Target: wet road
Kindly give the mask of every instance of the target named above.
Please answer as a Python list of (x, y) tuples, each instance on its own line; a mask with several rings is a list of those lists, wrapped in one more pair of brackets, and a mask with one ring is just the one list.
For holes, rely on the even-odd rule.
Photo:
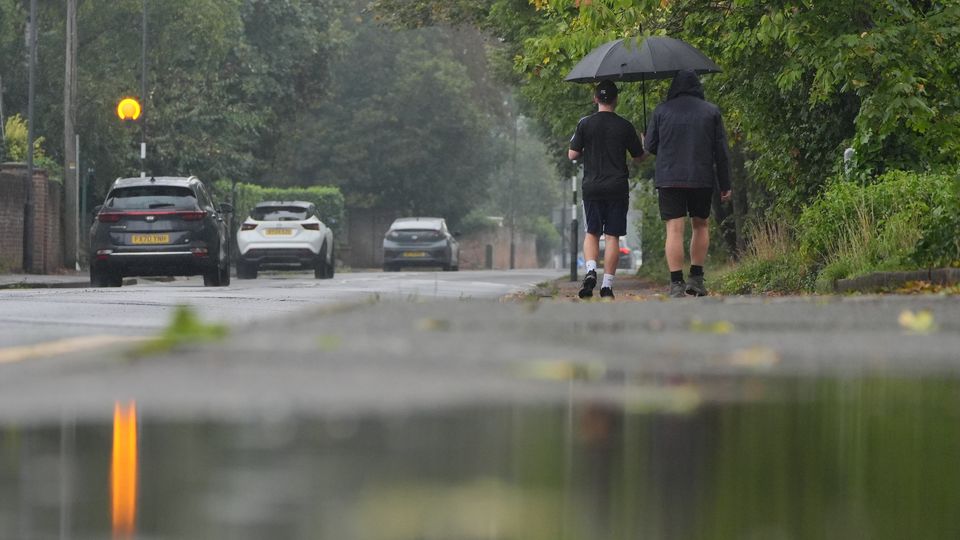
[(338, 273), (333, 280), (318, 280), (308, 273), (285, 273), (263, 274), (256, 280), (234, 280), (229, 288), (204, 288), (200, 278), (178, 278), (175, 282), (165, 283), (140, 280), (140, 284), (116, 289), (29, 289), (0, 291), (0, 348), (36, 344), (62, 339), (95, 336), (150, 336), (167, 325), (176, 306), (189, 304), (204, 320), (232, 324), (264, 320), (314, 306), (377, 299), (421, 300), (434, 299), (494, 299), (557, 277), (559, 272), (547, 270), (518, 270), (514, 271), (410, 272), (384, 273)]

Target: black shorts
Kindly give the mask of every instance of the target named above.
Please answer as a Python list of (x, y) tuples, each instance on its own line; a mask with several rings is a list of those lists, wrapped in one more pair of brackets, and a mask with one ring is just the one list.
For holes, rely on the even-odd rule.
[(713, 188), (658, 188), (658, 196), (661, 219), (665, 221), (673, 219), (684, 218), (688, 216), (705, 219), (709, 217), (711, 211), (713, 192)]
[(599, 236), (603, 234), (614, 236), (624, 236), (627, 232), (627, 213), (629, 209), (629, 198), (609, 200), (583, 200), (585, 223), (585, 229), (587, 233)]

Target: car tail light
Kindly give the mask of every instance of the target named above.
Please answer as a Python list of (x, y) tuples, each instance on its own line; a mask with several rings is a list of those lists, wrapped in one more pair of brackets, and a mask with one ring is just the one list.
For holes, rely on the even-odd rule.
[(102, 250), (97, 250), (96, 255), (96, 259), (101, 261), (108, 260), (113, 251), (109, 249), (100, 249)]
[(198, 221), (204, 219), (208, 213), (205, 211), (182, 211), (175, 214), (179, 215), (184, 221)]
[(253, 230), (257, 228), (257, 224), (251, 223), (243, 223), (241, 226), (241, 231), (246, 231)]
[(208, 257), (209, 253), (208, 248), (202, 247), (196, 247), (191, 249), (192, 254), (197, 257)]
[(627, 247), (621, 247), (619, 250), (621, 254), (627, 255), (631, 253), (631, 250)]
[(304, 223), (306, 224), (301, 224), (302, 228), (306, 230), (310, 230), (319, 231), (319, 224), (317, 223)]
[(117, 223), (124, 214), (122, 213), (100, 213), (96, 216), (99, 222), (108, 223)]

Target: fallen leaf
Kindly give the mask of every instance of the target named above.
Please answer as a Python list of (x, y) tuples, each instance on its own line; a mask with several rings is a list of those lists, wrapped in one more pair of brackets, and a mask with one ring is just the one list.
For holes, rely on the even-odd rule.
[(903, 310), (898, 318), (899, 325), (910, 333), (921, 334), (928, 334), (936, 331), (936, 323), (932, 312), (928, 310), (922, 310), (915, 312), (908, 310)]

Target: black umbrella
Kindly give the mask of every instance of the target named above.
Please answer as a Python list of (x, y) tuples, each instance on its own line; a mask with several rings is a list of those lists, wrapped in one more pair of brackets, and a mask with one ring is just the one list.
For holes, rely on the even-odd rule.
[(681, 70), (693, 70), (700, 74), (722, 72), (721, 68), (703, 53), (689, 44), (678, 39), (664, 36), (651, 36), (641, 42), (636, 38), (618, 39), (604, 44), (594, 49), (573, 68), (564, 80), (568, 82), (593, 83), (605, 80), (628, 82), (641, 81), (643, 86), (644, 130), (646, 126), (646, 92), (645, 81), (672, 78)]

